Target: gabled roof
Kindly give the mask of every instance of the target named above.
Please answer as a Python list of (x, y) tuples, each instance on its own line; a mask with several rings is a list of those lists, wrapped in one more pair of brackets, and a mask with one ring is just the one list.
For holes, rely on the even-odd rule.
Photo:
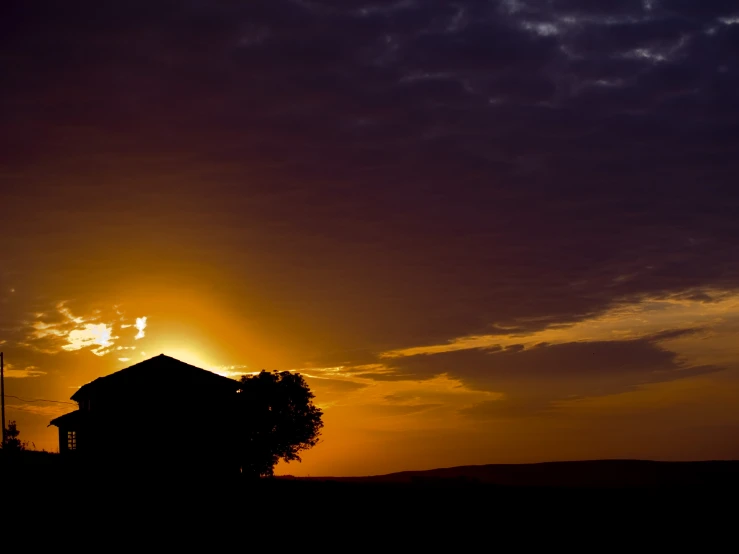
[(238, 382), (186, 363), (165, 355), (159, 355), (106, 376), (98, 378), (82, 387), (70, 398), (79, 402), (90, 396), (99, 394), (104, 391), (113, 390), (123, 394), (127, 393), (144, 392), (148, 388), (154, 389), (173, 388), (184, 385), (199, 389), (216, 389), (225, 391), (234, 390), (238, 387)]

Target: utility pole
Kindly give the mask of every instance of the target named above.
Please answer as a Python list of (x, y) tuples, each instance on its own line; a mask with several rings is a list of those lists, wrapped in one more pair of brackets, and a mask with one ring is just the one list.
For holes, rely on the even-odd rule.
[(4, 377), (4, 354), (0, 351), (0, 410), (2, 414), (2, 446), (5, 446), (6, 438), (5, 404)]

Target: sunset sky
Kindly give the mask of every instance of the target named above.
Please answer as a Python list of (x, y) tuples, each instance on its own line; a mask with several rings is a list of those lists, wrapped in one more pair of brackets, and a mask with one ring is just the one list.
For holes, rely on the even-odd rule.
[(360, 475), (468, 464), (607, 458), (686, 460), (739, 458), (739, 7), (736, 0), (445, 0), (43, 1), (9, 0), (0, 10), (0, 344), (6, 359), (7, 416), (38, 449), (57, 450), (57, 431), (48, 421), (75, 407), (64, 403), (82, 384), (161, 353), (231, 376), (268, 368), (303, 372), (325, 413), (323, 439), (299, 464), (278, 467), (278, 474)]

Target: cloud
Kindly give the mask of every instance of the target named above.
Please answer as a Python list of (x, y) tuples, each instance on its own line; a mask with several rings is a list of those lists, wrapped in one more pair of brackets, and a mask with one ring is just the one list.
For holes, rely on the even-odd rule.
[[(135, 346), (116, 345), (120, 337), (114, 334), (115, 321), (110, 320), (119, 317), (104, 313), (100, 309), (91, 310), (88, 316), (76, 316), (66, 302), (61, 302), (56, 305), (54, 310), (48, 310), (34, 314), (35, 321), (28, 323), (24, 329), (25, 335), (17, 341), (18, 345), (38, 352), (51, 354), (63, 351), (71, 352), (88, 349), (97, 356), (103, 356), (115, 350), (134, 350)], [(147, 322), (145, 316), (136, 320), (137, 335), (135, 339), (143, 338)]]
[[(682, 336), (686, 333), (671, 333), (646, 338), (600, 342), (577, 342), (552, 345), (541, 344), (528, 348), (511, 348), (491, 350), (475, 349), (416, 355), (393, 359), (391, 365), (398, 380), (433, 378), (439, 375), (446, 375), (459, 380), (472, 389), (500, 392), (500, 397), (466, 408), (463, 413), (476, 417), (506, 417), (531, 415), (552, 409), (554, 402), (575, 398), (613, 395), (653, 383), (665, 382), (717, 372), (721, 367), (709, 365), (693, 365), (660, 345), (661, 341)], [(384, 374), (380, 380), (391, 378)]]
[(137, 340), (141, 339), (145, 337), (145, 330), (147, 326), (147, 317), (145, 316), (140, 318), (136, 318), (135, 328), (139, 331), (134, 338)]
[(560, 344), (578, 341), (590, 342), (659, 337), (663, 340), (667, 339), (666, 332), (681, 334), (709, 328), (720, 323), (728, 317), (739, 317), (739, 295), (723, 293), (719, 291), (684, 291), (677, 294), (622, 303), (603, 313), (571, 323), (551, 322), (546, 319), (518, 320), (517, 325), (509, 328), (501, 327), (493, 334), (457, 338), (441, 344), (406, 348), (382, 353), (384, 359), (411, 355), (430, 354), (480, 348), (509, 348), (514, 346), (526, 348), (542, 344)]
[(8, 411), (12, 413), (13, 411), (24, 412), (40, 416), (51, 418), (59, 416), (69, 412), (73, 407), (69, 405), (59, 404), (33, 404), (27, 403), (25, 404), (9, 404), (7, 407)]
[(248, 370), (248, 366), (244, 365), (228, 365), (224, 366), (217, 366), (208, 368), (208, 370), (222, 376), (234, 379), (238, 379), (242, 376), (250, 374), (254, 372), (245, 371)]
[[(548, 322), (547, 318), (520, 322), (518, 326), (498, 328), (497, 334), (462, 338), (438, 345), (409, 348), (382, 354), (377, 363), (340, 367), (340, 373), (355, 379), (366, 379), (379, 383), (423, 382), (443, 376), (459, 380), (466, 388), (489, 392), (496, 396), (460, 408), (459, 413), (473, 419), (516, 418), (543, 415), (564, 407), (572, 400), (616, 395), (654, 384), (712, 374), (730, 366), (735, 356), (732, 337), (739, 323), (739, 296), (719, 291), (686, 291), (659, 298), (645, 298), (635, 302), (626, 302), (603, 314), (571, 323)], [(390, 394), (385, 401), (402, 401), (402, 397)]]
[(389, 417), (398, 416), (402, 416), (424, 412), (432, 409), (442, 407), (444, 404), (380, 404), (368, 406), (368, 410), (374, 414)]
[(12, 364), (6, 363), (5, 365), (4, 374), (6, 378), (31, 378), (46, 375), (46, 371), (41, 371), (38, 367), (32, 366), (28, 366), (21, 369), (17, 368)]
[(113, 340), (119, 338), (112, 335), (112, 327), (103, 323), (99, 324), (94, 324), (86, 323), (82, 329), (74, 329), (67, 334), (68, 343), (61, 348), (68, 351), (74, 351), (90, 347), (96, 347), (91, 350), (97, 355), (101, 355), (108, 352), (104, 349), (113, 345)]
[[(461, 404), (454, 398), (436, 398), (444, 407), (456, 406), (459, 414), (471, 420), (503, 419), (545, 416), (568, 407), (572, 401), (618, 395), (654, 384), (714, 374), (730, 366), (736, 354), (732, 338), (739, 325), (739, 297), (734, 293), (712, 290), (687, 290), (679, 293), (623, 301), (606, 312), (573, 322), (561, 322), (547, 318), (522, 319), (509, 326), (497, 325), (495, 334), (459, 338), (436, 345), (414, 347), (381, 353), (374, 363), (349, 364), (310, 371), (388, 386), (422, 384), (443, 377), (458, 381), (464, 389), (485, 392), (489, 397)], [(411, 405), (432, 403), (428, 393), (414, 395), (388, 394), (381, 404), (400, 402)]]
[(84, 318), (76, 317), (72, 314), (70, 309), (66, 306), (66, 302), (62, 302), (57, 305), (58, 312), (62, 315), (68, 320), (76, 324), (81, 324), (85, 323)]
[(349, 393), (366, 388), (368, 384), (363, 382), (359, 382), (347, 379), (341, 379), (319, 378), (311, 376), (307, 376), (307, 381), (312, 390), (318, 395), (325, 393)]

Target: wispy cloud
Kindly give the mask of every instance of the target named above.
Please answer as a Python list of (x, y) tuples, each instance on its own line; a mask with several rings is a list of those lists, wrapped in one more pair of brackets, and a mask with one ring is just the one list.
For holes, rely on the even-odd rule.
[(72, 409), (72, 406), (68, 404), (56, 404), (52, 403), (46, 404), (39, 404), (26, 403), (22, 404), (12, 404), (7, 406), (8, 410), (12, 413), (13, 411), (24, 412), (47, 417), (53, 417), (61, 415), (68, 412)]
[(709, 293), (672, 295), (664, 298), (647, 298), (617, 306), (601, 315), (567, 325), (555, 324), (535, 332), (517, 332), (516, 328), (501, 328), (499, 333), (456, 338), (446, 343), (393, 350), (383, 353), (382, 358), (393, 358), (423, 354), (436, 354), (462, 350), (516, 347), (529, 348), (541, 344), (560, 344), (576, 342), (591, 342), (632, 340), (650, 336), (670, 330), (707, 328), (730, 316), (739, 316), (739, 294)]
[(6, 378), (29, 378), (38, 377), (46, 374), (46, 372), (40, 370), (34, 366), (28, 366), (24, 368), (17, 368), (12, 364), (5, 364), (5, 369), (4, 373)]
[(65, 302), (62, 302), (57, 305), (58, 312), (64, 316), (69, 320), (78, 324), (82, 324), (86, 321), (81, 317), (77, 317), (73, 315), (68, 307), (67, 307)]
[[(54, 310), (35, 313), (35, 320), (28, 324), (28, 330), (24, 340), (18, 341), (19, 346), (45, 353), (71, 352), (88, 349), (97, 356), (103, 356), (113, 351), (135, 349), (135, 346), (123, 345), (115, 345), (122, 337), (114, 334), (114, 329), (124, 317), (119, 310), (105, 318), (100, 310), (94, 310), (88, 315), (76, 315), (64, 300), (57, 304)], [(120, 324), (121, 329), (135, 326), (137, 333), (133, 338), (136, 340), (144, 338), (147, 325), (147, 316), (136, 318), (136, 325)]]
[(207, 368), (212, 372), (225, 377), (232, 378), (238, 378), (242, 376), (257, 373), (248, 371), (248, 366), (244, 365), (229, 365), (225, 366), (218, 366)]
[(112, 335), (112, 327), (104, 323), (98, 324), (89, 324), (84, 324), (84, 328), (71, 331), (67, 336), (68, 343), (62, 347), (66, 351), (74, 351), (89, 347), (93, 347), (92, 352), (97, 355), (103, 355), (108, 352), (104, 349), (113, 345), (113, 341), (119, 337)]

